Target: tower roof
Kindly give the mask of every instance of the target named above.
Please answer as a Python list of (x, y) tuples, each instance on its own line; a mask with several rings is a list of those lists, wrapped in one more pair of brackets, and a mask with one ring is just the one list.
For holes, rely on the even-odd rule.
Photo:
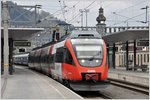
[(101, 6), (99, 10), (99, 15), (96, 19), (99, 24), (100, 22), (101, 21), (106, 21), (106, 18), (103, 14), (103, 8)]

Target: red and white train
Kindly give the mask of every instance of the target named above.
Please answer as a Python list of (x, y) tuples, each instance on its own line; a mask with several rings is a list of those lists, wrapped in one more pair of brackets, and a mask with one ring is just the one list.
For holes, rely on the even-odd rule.
[(28, 62), (29, 68), (33, 68), (37, 70), (41, 71), (55, 79), (77, 91), (97, 91), (101, 89), (102, 88), (106, 88), (109, 82), (107, 80), (108, 69), (107, 58), (107, 52), (105, 43), (99, 34), (95, 31), (73, 31), (72, 33), (60, 39), (59, 41), (51, 43), (49, 45), (42, 47), (36, 49), (31, 52), (30, 51)]

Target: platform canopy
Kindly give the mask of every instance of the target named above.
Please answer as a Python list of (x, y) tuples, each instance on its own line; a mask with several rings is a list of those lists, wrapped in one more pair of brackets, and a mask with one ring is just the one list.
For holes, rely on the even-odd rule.
[(103, 39), (105, 40), (106, 44), (109, 44), (110, 45), (117, 42), (123, 42), (131, 40), (142, 39), (148, 38), (149, 40), (149, 30), (148, 29), (140, 30), (135, 30), (131, 29), (133, 30), (127, 30), (119, 32), (113, 33), (109, 35), (104, 36)]
[[(9, 32), (9, 38), (11, 38), (16, 39), (17, 37), (17, 39), (20, 38), (24, 37), (25, 36), (29, 36), (40, 31), (43, 31), (45, 29), (43, 28), (8, 28)], [(3, 26), (1, 29), (1, 35), (3, 38)]]

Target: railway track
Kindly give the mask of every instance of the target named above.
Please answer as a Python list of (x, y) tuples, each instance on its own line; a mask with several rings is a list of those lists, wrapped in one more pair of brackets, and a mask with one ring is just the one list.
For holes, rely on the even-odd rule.
[(136, 84), (124, 81), (121, 80), (109, 79), (111, 84), (117, 86), (121, 87), (132, 90), (138, 92), (148, 95), (149, 95), (149, 87), (140, 85), (138, 84)]
[(81, 96), (85, 99), (111, 99), (113, 98), (109, 96), (98, 91), (79, 91), (81, 92), (76, 92), (77, 94)]

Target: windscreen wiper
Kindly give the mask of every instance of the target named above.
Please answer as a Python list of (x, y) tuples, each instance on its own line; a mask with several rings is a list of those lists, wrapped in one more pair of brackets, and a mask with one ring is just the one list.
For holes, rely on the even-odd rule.
[(101, 53), (101, 52), (100, 50), (97, 54), (96, 52), (96, 55), (93, 55), (90, 59), (89, 57), (89, 61), (90, 61), (94, 60), (97, 55)]

